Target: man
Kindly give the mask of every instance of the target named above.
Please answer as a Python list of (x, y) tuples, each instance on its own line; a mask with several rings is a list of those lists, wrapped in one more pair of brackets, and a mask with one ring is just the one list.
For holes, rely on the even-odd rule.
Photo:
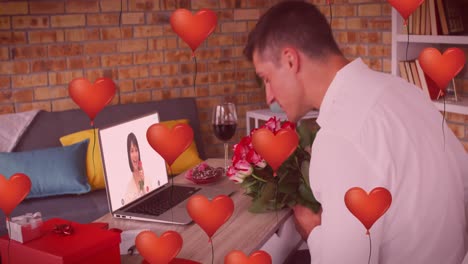
[[(247, 58), (253, 62), (257, 73), (265, 83), (267, 103), (277, 102), (286, 113), (289, 120), (296, 121), (313, 108), (320, 108), (320, 114), (317, 120), (320, 129), (312, 147), (310, 170), (310, 182), (314, 195), (322, 205), (322, 213), (316, 214), (305, 207), (299, 205), (294, 208), (297, 229), (308, 244), (312, 263), (433, 263), (461, 263), (465, 253), (466, 222), (465, 209), (468, 199), (468, 157), (461, 144), (444, 122), (441, 114), (419, 89), (400, 78), (371, 70), (359, 58), (349, 62), (339, 50), (326, 19), (315, 6), (301, 1), (290, 1), (276, 4), (262, 16), (249, 36), (244, 52)], [(376, 187), (383, 187), (391, 193), (393, 199), (388, 211), (373, 224), (367, 236), (365, 227), (350, 212), (344, 202), (345, 193), (352, 187), (360, 187), (368, 193)]]

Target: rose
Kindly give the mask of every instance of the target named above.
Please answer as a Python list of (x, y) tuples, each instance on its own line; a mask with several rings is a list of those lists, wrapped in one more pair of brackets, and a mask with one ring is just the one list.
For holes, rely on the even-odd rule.
[(236, 182), (241, 183), (243, 182), (245, 178), (251, 175), (253, 171), (253, 169), (252, 165), (248, 162), (244, 160), (240, 160), (236, 163), (232, 165), (234, 166), (230, 166), (227, 172), (227, 176), (232, 180)]

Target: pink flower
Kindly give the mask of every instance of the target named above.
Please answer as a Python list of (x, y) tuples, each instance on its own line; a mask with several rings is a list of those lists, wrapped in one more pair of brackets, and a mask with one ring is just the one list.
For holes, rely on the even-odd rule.
[(232, 166), (230, 166), (227, 172), (228, 177), (232, 180), (236, 182), (241, 183), (243, 182), (245, 178), (251, 175), (253, 171), (253, 169), (252, 165), (248, 162), (244, 160), (241, 160)]
[(263, 168), (267, 165), (264, 159), (252, 148), (247, 154), (246, 159), (248, 162), (254, 164), (254, 166), (261, 168)]
[(262, 127), (268, 128), (271, 131), (275, 133), (276, 132), (280, 129), (281, 125), (281, 124), (280, 120), (275, 117), (277, 116), (274, 116), (270, 118)]
[(281, 129), (290, 129), (295, 131), (296, 129), (296, 125), (294, 123), (287, 121), (286, 121), (282, 124)]

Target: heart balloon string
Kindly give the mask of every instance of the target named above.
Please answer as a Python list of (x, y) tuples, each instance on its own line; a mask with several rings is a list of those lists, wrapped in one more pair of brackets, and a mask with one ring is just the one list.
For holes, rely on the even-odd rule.
[(197, 69), (197, 59), (194, 51), (192, 54), (192, 55), (194, 62), (194, 69), (193, 84), (193, 88), (194, 96), (197, 97), (196, 86)]
[(93, 143), (92, 155), (93, 167), (93, 172), (95, 178), (96, 176), (96, 172), (95, 161), (95, 157), (94, 153), (95, 154), (96, 138), (96, 132), (97, 134), (94, 123), (92, 124), (93, 134), (93, 138), (94, 136)]
[(371, 236), (369, 231), (368, 229), (367, 234), (369, 238), (369, 251), (368, 264), (370, 264), (372, 249)]
[[(8, 237), (7, 254), (7, 264), (8, 264), (12, 263), (10, 261), (10, 253), (11, 237), (11, 222), (10, 224), (11, 218), (8, 216), (6, 216), (6, 218), (8, 225)], [(0, 264), (1, 262), (1, 255), (0, 257)]]
[(330, 21), (329, 24), (330, 22), (330, 27), (332, 27), (333, 14), (332, 11), (332, 5), (330, 1), (331, 0), (326, 1), (328, 2), (329, 8), (330, 17)]
[(408, 52), (410, 39), (410, 35), (409, 28), (406, 24), (406, 23), (405, 21), (405, 26), (407, 30), (406, 29), (407, 33), (407, 37), (406, 48), (405, 57), (405, 61), (408, 61)]
[(169, 203), (171, 210), (171, 218), (172, 222), (174, 222), (173, 205), (172, 207), (173, 199), (174, 181), (174, 176), (172, 170), (171, 165), (168, 166), (169, 172), (169, 174), (171, 178), (171, 182), (170, 199)]

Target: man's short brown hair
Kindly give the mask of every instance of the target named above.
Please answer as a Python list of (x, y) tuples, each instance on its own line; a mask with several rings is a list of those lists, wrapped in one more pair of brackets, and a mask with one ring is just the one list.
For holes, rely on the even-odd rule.
[(285, 1), (277, 4), (269, 9), (259, 20), (255, 27), (249, 34), (247, 43), (243, 51), (248, 60), (252, 61), (254, 51), (263, 56), (266, 51), (273, 51), (273, 61), (278, 61), (279, 57), (278, 50), (288, 45), (293, 46), (312, 58), (322, 58), (327, 55), (332, 54), (342, 54), (332, 35), (331, 29), (326, 18), (314, 5), (301, 1)]

